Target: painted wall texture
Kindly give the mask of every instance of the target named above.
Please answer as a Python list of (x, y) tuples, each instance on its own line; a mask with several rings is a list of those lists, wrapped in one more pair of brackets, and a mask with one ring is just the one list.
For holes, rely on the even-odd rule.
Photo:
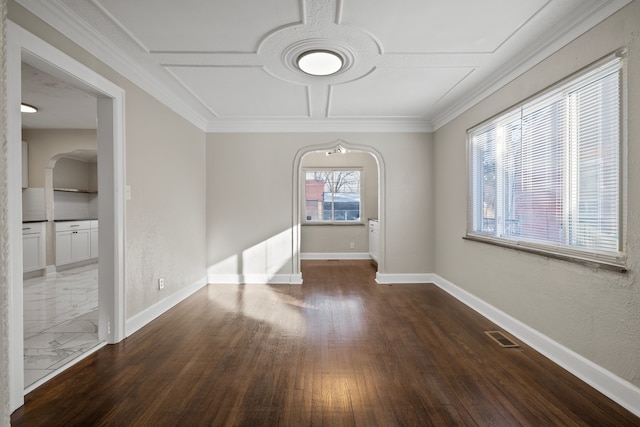
[(29, 187), (45, 187), (45, 169), (52, 158), (57, 154), (68, 153), (80, 149), (84, 150), (97, 149), (97, 138), (95, 130), (63, 129), (23, 129), (23, 140), (27, 142), (29, 147)]
[[(640, 288), (637, 275), (640, 262), (640, 2), (633, 2), (619, 12), (437, 131), (435, 135), (434, 164), (436, 185), (435, 200), (436, 235), (435, 244), (435, 272), (445, 278), (574, 351), (635, 385), (640, 386)], [(630, 272), (624, 274), (601, 270), (475, 242), (463, 240), (467, 225), (467, 193), (466, 130), (528, 97), (615, 50), (627, 46), (627, 83), (628, 150), (627, 157), (627, 251)]]
[[(371, 154), (352, 152), (327, 156), (324, 152), (307, 154), (302, 160), (301, 167), (306, 168), (322, 168), (331, 167), (362, 168), (361, 185), (361, 209), (364, 225), (355, 225), (323, 226), (306, 225), (301, 228), (301, 253), (368, 253), (369, 232), (367, 218), (378, 218), (378, 167), (375, 159)], [(350, 248), (353, 241), (355, 248)]]
[(9, 254), (8, 235), (8, 229), (7, 156), (6, 109), (6, 46), (5, 33), (6, 11), (6, 0), (0, 0), (0, 425), (10, 425), (10, 408), (8, 356), (8, 294), (9, 290), (8, 283)]
[(207, 265), (210, 274), (289, 274), (293, 272), (292, 220), (294, 161), (298, 150), (323, 144), (332, 147), (339, 138), (349, 144), (372, 147), (382, 155), (386, 169), (386, 192), (386, 273), (427, 273), (433, 271), (432, 242), (434, 238), (432, 204), (431, 135), (423, 133), (375, 134), (349, 133), (345, 134), (323, 133), (304, 134), (290, 133), (275, 134), (208, 134), (207, 139)]
[[(126, 205), (126, 264), (125, 269), (126, 317), (129, 318), (184, 287), (204, 278), (206, 261), (205, 252), (205, 133), (181, 117), (135, 85), (13, 2), (9, 2), (8, 18), (105, 77), (125, 90), (125, 136), (126, 180), (132, 191), (132, 198)], [(163, 276), (166, 283), (163, 291), (157, 291), (157, 278)]]

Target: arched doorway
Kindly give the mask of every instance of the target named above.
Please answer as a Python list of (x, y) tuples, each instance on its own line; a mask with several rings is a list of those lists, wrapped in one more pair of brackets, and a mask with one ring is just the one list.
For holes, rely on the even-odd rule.
[(304, 197), (304, 187), (301, 183), (303, 158), (311, 153), (328, 152), (342, 148), (349, 152), (364, 153), (371, 155), (376, 161), (378, 172), (378, 207), (377, 212), (379, 223), (378, 270), (377, 274), (385, 273), (385, 252), (386, 196), (386, 180), (384, 159), (378, 150), (372, 147), (364, 145), (352, 144), (340, 139), (324, 144), (304, 147), (296, 153), (293, 168), (293, 216), (292, 220), (293, 240), (293, 275), (302, 278), (300, 248), (301, 250), (301, 204)]

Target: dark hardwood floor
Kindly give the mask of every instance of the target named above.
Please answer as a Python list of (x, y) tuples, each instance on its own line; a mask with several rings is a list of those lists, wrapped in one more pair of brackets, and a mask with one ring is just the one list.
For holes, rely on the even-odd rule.
[(215, 285), (207, 286), (123, 342), (103, 348), (26, 396), (26, 404), (12, 415), (12, 425), (23, 426), (310, 426), (519, 426), (639, 426), (640, 419), (529, 348), (502, 348), (483, 332), (497, 327), (433, 285), (378, 285), (374, 282), (375, 270), (367, 261), (304, 261), (303, 266), (304, 285)]

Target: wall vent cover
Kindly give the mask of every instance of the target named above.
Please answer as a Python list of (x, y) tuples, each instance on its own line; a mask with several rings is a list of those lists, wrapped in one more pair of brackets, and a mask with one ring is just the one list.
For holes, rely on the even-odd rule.
[(501, 346), (505, 348), (514, 348), (521, 347), (506, 336), (500, 331), (485, 331), (485, 333), (498, 343)]

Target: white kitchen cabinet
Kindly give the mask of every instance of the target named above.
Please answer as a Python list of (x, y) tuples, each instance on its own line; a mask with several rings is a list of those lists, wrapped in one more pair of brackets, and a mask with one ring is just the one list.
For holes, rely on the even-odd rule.
[(56, 223), (56, 265), (58, 266), (91, 259), (91, 234), (90, 221), (67, 221)]
[(90, 239), (90, 258), (98, 258), (99, 254), (98, 253), (98, 247), (99, 247), (98, 243), (99, 233), (98, 222), (99, 221), (95, 220), (90, 223), (91, 236)]
[(46, 246), (45, 228), (46, 224), (45, 222), (35, 222), (31, 223), (23, 223), (22, 231), (23, 241), (23, 272), (26, 273), (46, 268), (46, 254), (45, 250)]
[(378, 262), (379, 242), (379, 223), (377, 219), (369, 219), (369, 254), (373, 261)]

